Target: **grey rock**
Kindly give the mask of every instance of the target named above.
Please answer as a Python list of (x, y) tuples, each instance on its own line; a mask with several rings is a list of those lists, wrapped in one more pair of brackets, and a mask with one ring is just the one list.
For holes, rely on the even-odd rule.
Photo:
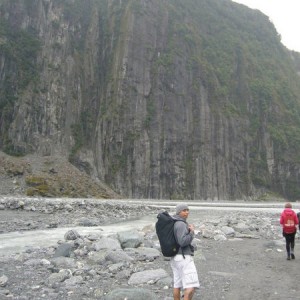
[(216, 234), (214, 237), (214, 240), (219, 241), (223, 241), (227, 240), (226, 236), (224, 234), (218, 233), (220, 234)]
[(174, 279), (170, 276), (162, 278), (158, 280), (157, 279), (156, 285), (158, 285), (165, 288), (172, 287), (173, 280)]
[(158, 300), (156, 295), (152, 292), (148, 290), (140, 288), (136, 288), (134, 289), (118, 289), (114, 290), (107, 295), (106, 295), (104, 299), (107, 300), (125, 300), (123, 299), (138, 300), (144, 299), (151, 300)]
[(123, 262), (128, 262), (133, 261), (133, 258), (131, 257), (126, 253), (122, 250), (119, 250), (115, 251), (109, 251), (105, 258), (107, 258), (105, 259), (114, 263)]
[(50, 287), (54, 286), (57, 283), (62, 282), (67, 279), (71, 277), (72, 275), (71, 271), (69, 270), (63, 269), (58, 272), (59, 273), (54, 273), (49, 276), (45, 282), (46, 285)]
[(238, 223), (238, 224), (233, 226), (234, 230), (240, 233), (247, 234), (251, 234), (251, 232), (249, 228), (249, 226), (242, 222)]
[(235, 230), (231, 227), (227, 226), (223, 226), (222, 225), (221, 230), (226, 236), (234, 236), (235, 234)]
[(0, 278), (0, 287), (5, 287), (6, 286), (8, 281), (8, 277), (6, 275), (2, 275)]
[(50, 262), (56, 267), (61, 268), (75, 268), (77, 264), (76, 265), (76, 261), (72, 258), (64, 257), (55, 257), (51, 259), (50, 258)]
[(109, 271), (113, 273), (115, 273), (121, 270), (122, 270), (125, 265), (125, 263), (124, 262), (120, 262), (120, 263), (113, 264), (108, 267)]
[(117, 235), (120, 242), (122, 248), (135, 248), (139, 247), (142, 243), (143, 242), (143, 238), (142, 234), (135, 230), (130, 230), (128, 231), (118, 232), (118, 234)]
[(236, 238), (245, 238), (254, 239), (258, 239), (261, 238), (257, 235), (242, 233), (236, 233)]
[(64, 238), (66, 241), (71, 240), (76, 240), (76, 239), (81, 237), (77, 231), (75, 230), (70, 230), (66, 232), (64, 236)]
[(73, 276), (65, 280), (65, 283), (67, 287), (73, 287), (79, 284), (83, 283), (83, 277), (79, 275), (80, 276)]
[(72, 252), (73, 252), (74, 248), (74, 244), (68, 243), (63, 243), (58, 246), (53, 256), (56, 257), (61, 257), (59, 256), (66, 257), (70, 257)]
[(96, 288), (93, 293), (93, 296), (97, 299), (102, 299), (103, 294), (104, 296), (104, 292), (103, 288)]
[(129, 285), (133, 285), (147, 283), (154, 283), (160, 280), (169, 276), (167, 272), (165, 270), (161, 269), (158, 269), (154, 270), (148, 270), (139, 272), (132, 274), (128, 282)]
[(212, 239), (214, 238), (214, 233), (213, 231), (208, 229), (204, 229), (202, 232), (202, 236), (205, 238)]
[(72, 211), (74, 209), (72, 205), (68, 204), (67, 205), (66, 203), (65, 208), (67, 211)]
[(51, 264), (49, 260), (43, 259), (30, 259), (26, 261), (25, 260), (24, 265), (31, 266), (36, 266), (49, 265)]
[(129, 278), (131, 274), (130, 270), (126, 269), (121, 271), (120, 271), (116, 273), (115, 277), (120, 280), (129, 279)]
[(112, 238), (106, 237), (102, 237), (100, 240), (94, 243), (93, 242), (92, 248), (96, 251), (102, 250), (103, 249), (107, 249), (114, 250), (121, 249), (121, 246), (118, 240)]
[(97, 252), (91, 251), (93, 252), (89, 252), (87, 258), (88, 263), (92, 264), (93, 265), (98, 264), (102, 265), (101, 264), (105, 263), (106, 259), (107, 251), (103, 251)]
[(132, 257), (136, 260), (141, 261), (152, 261), (157, 258), (160, 257), (160, 252), (156, 249), (152, 248), (141, 247), (137, 248), (127, 248), (123, 250), (128, 254), (128, 255)]
[(6, 289), (0, 289), (0, 296), (6, 297), (6, 299), (12, 298), (13, 297), (11, 294), (11, 298), (10, 295), (10, 291)]

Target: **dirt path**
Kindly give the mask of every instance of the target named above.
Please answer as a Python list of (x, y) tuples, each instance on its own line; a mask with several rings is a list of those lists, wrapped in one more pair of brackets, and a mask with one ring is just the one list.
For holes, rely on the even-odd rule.
[(299, 286), (300, 278), (299, 266), (300, 254), (300, 243), (298, 239), (296, 242), (296, 260), (287, 261), (286, 259), (283, 240), (278, 242), (268, 241), (260, 239), (247, 239), (239, 241), (229, 241), (220, 242), (210, 241), (203, 241), (203, 253), (206, 261), (196, 260), (198, 270), (202, 284), (201, 290), (197, 293), (197, 299), (207, 300), (212, 299), (243, 300), (265, 299), (279, 300), (286, 299), (293, 300), (300, 299), (300, 290)]

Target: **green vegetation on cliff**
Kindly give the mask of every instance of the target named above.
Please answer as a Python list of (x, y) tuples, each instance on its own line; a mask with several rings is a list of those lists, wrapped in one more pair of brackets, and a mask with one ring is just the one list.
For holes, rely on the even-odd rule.
[(33, 29), (31, 30), (27, 30), (16, 28), (11, 24), (0, 18), (0, 57), (3, 63), (3, 69), (2, 71), (4, 75), (0, 82), (0, 132), (1, 136), (0, 141), (0, 145), (7, 153), (17, 155), (21, 154), (21, 150), (13, 146), (7, 132), (10, 124), (13, 120), (13, 113), (15, 102), (17, 101), (20, 94), (30, 83), (38, 80), (38, 68), (36, 62), (37, 55), (40, 48), (40, 43)]
[[(174, 72), (176, 57), (183, 55), (189, 56), (189, 67), (195, 75), (195, 79), (200, 78), (207, 88), (211, 109), (216, 115), (221, 114), (230, 119), (248, 119), (250, 128), (244, 136), (246, 142), (250, 147), (250, 164), (252, 171), (248, 180), (258, 187), (262, 187), (276, 189), (269, 172), (265, 146), (261, 142), (263, 136), (269, 136), (274, 151), (273, 158), (282, 165), (300, 163), (299, 151), (300, 147), (300, 88), (297, 64), (297, 53), (291, 60), (292, 55), (280, 42), (280, 37), (268, 17), (259, 12), (229, 1), (207, 0), (188, 0), (184, 1), (174, 0), (167, 3), (170, 16), (168, 47), (163, 55), (155, 61), (167, 69), (166, 74)], [(287, 179), (288, 187), (285, 191), (287, 197), (295, 198), (299, 196), (298, 182), (296, 178)], [(196, 81), (193, 86), (197, 94), (199, 85)], [(189, 172), (189, 167), (186, 172), (194, 177), (193, 172)], [(192, 180), (187, 176), (187, 185)], [(184, 54), (178, 51), (186, 49)], [(180, 41), (183, 46), (179, 49)]]
[[(285, 48), (280, 42), (280, 37), (269, 19), (261, 13), (228, 0), (163, 0), (143, 1), (136, 0), (36, 1), (17, 0), (12, 3), (7, 1), (0, 2), (0, 133), (0, 148), (11, 154), (19, 154), (30, 147), (19, 148), (34, 141), (35, 148), (44, 149), (50, 144), (55, 134), (60, 136), (61, 147), (69, 156), (69, 161), (78, 166), (85, 166), (85, 162), (80, 161), (81, 154), (88, 149), (95, 160), (91, 169), (95, 170), (112, 186), (128, 195), (147, 197), (192, 198), (196, 197), (211, 198), (252, 196), (254, 190), (271, 191), (295, 199), (299, 196), (300, 172), (300, 81), (298, 73), (300, 69), (300, 55)], [(28, 108), (26, 133), (19, 134), (20, 128), (14, 129), (14, 119), (23, 115), (17, 111), (27, 98), (33, 98), (39, 109)], [(51, 59), (40, 54), (45, 32), (40, 31), (39, 23), (42, 19), (48, 26), (43, 27), (53, 39), (51, 43)], [(22, 21), (15, 17), (16, 10), (24, 16)], [(46, 190), (48, 185), (41, 181), (41, 186)]]

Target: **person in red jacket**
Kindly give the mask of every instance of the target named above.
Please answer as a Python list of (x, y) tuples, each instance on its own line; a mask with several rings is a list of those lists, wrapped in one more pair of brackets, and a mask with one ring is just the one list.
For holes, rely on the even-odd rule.
[(293, 259), (295, 259), (294, 251), (295, 241), (295, 235), (297, 230), (297, 226), (299, 223), (298, 218), (296, 214), (292, 209), (292, 206), (289, 202), (285, 204), (285, 208), (281, 214), (280, 221), (281, 226), (282, 224), (283, 231), (283, 235), (285, 238), (286, 242), (287, 258), (288, 260)]

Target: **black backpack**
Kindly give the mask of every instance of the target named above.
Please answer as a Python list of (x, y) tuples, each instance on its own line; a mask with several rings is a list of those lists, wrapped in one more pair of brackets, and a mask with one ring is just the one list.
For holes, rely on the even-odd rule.
[(155, 226), (156, 228), (156, 232), (160, 243), (162, 254), (166, 257), (172, 257), (176, 255), (178, 253), (180, 246), (177, 242), (175, 238), (174, 231), (174, 225), (176, 221), (180, 221), (181, 220), (176, 220), (171, 217), (167, 211), (166, 211), (159, 213), (157, 216), (158, 219)]

